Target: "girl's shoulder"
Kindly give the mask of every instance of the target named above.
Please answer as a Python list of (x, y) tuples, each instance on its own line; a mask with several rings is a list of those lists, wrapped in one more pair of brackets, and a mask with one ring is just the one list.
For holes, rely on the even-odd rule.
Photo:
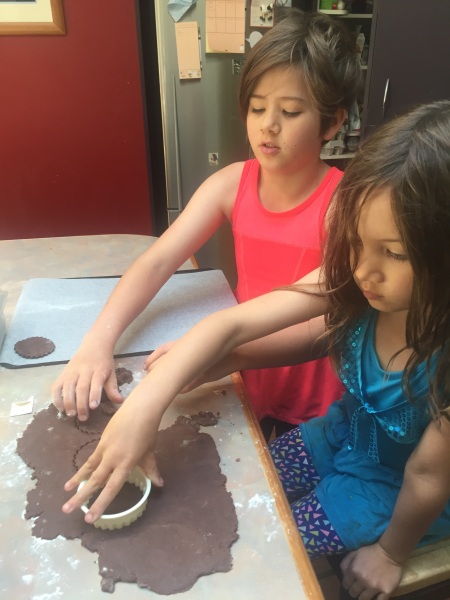
[(238, 161), (240, 162), (235, 162), (222, 168), (220, 172), (222, 175), (233, 180), (235, 183), (236, 179), (239, 183), (244, 167), (251, 161)]
[(239, 187), (243, 171), (248, 161), (243, 161), (239, 162), (233, 163), (224, 167), (211, 176), (207, 181), (209, 187), (211, 185), (210, 192), (213, 192), (213, 196), (221, 203), (223, 212), (230, 218)]
[(215, 185), (219, 185), (225, 188), (232, 188), (238, 186), (242, 175), (243, 170), (245, 166), (249, 161), (242, 161), (233, 163), (222, 168), (208, 178), (205, 182), (211, 182)]

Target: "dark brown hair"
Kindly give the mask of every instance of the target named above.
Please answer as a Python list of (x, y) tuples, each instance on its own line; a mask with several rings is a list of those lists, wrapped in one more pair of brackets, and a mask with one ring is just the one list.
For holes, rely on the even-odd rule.
[(362, 84), (360, 64), (353, 37), (343, 24), (336, 19), (317, 13), (306, 13), (293, 8), (285, 12), (286, 16), (264, 35), (251, 50), (242, 71), (239, 92), (239, 102), (241, 117), (246, 120), (251, 96), (260, 77), (272, 68), (282, 66), (299, 68), (303, 76), (309, 97), (321, 116), (321, 132), (323, 133), (332, 125), (336, 111), (340, 108), (349, 109), (359, 93)]
[[(404, 384), (408, 393), (410, 373), (421, 362), (427, 362), (432, 413), (436, 414), (450, 405), (450, 154), (450, 101), (445, 100), (421, 106), (381, 127), (367, 139), (346, 169), (329, 209), (329, 236), (325, 247), (324, 266), (326, 285), (330, 295), (331, 308), (328, 320), (331, 342), (331, 355), (335, 362), (339, 359), (336, 343), (354, 321), (367, 307), (367, 302), (355, 284), (350, 256), (358, 257), (357, 228), (361, 206), (383, 190), (389, 191), (393, 215), (413, 271), (413, 286), (406, 326), (406, 343), (413, 351), (405, 369)], [(440, 352), (434, 376), (430, 371), (430, 360), (435, 352)]]

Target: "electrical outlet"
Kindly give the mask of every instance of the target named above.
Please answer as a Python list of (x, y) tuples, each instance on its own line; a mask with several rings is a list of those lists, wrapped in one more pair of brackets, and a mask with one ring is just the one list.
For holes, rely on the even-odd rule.
[(245, 58), (233, 58), (232, 61), (232, 72), (235, 76), (240, 74), (245, 62)]

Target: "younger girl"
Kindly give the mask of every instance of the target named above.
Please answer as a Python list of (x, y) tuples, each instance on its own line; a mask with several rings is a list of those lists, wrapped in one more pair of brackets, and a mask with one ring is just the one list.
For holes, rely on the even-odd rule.
[[(162, 484), (153, 453), (155, 435), (164, 410), (182, 388), (241, 344), (249, 356), (249, 341), (276, 332), (270, 345), (264, 340), (266, 366), (273, 358), (273, 349), (282, 350), (283, 328), (325, 313), (331, 354), (345, 388), (343, 398), (332, 405), (325, 417), (316, 418), (281, 436), (271, 445), (271, 452), (308, 553), (315, 555), (351, 551), (342, 562), (344, 586), (354, 598), (386, 600), (399, 584), (405, 563), (414, 547), (450, 534), (450, 420), (450, 286), (450, 101), (442, 101), (420, 108), (382, 127), (370, 137), (345, 173), (329, 214), (329, 235), (324, 258), (324, 283), (318, 284), (318, 273), (305, 277), (298, 285), (279, 290), (208, 317), (196, 326), (155, 363), (151, 372), (135, 389), (109, 423), (94, 454), (65, 487), (72, 491), (83, 478), (91, 477), (85, 487), (62, 508), (70, 513), (109, 478), (108, 484), (85, 518), (90, 522), (98, 518), (122, 484), (128, 471), (139, 461), (157, 485)], [(316, 338), (302, 335), (295, 349), (289, 335), (283, 360), (289, 364), (294, 358), (313, 351)]]
[[(277, 286), (291, 284), (321, 264), (321, 239), (323, 217), (332, 194), (343, 173), (320, 160), (321, 145), (338, 131), (360, 85), (360, 71), (354, 41), (341, 23), (325, 15), (302, 13), (292, 8), (287, 17), (268, 31), (248, 55), (240, 81), (239, 104), (255, 159), (230, 165), (220, 170), (201, 185), (177, 220), (125, 273), (75, 355), (53, 385), (54, 399), (63, 396), (67, 412), (84, 420), (99, 403), (103, 386), (111, 401), (122, 401), (117, 387), (113, 357), (114, 346), (125, 329), (140, 313), (179, 266), (197, 251), (226, 219), (232, 223), (238, 275), (237, 300), (241, 302), (270, 291)], [(330, 367), (328, 357), (314, 363), (289, 368), (244, 374), (247, 392), (259, 420), (263, 420), (269, 436), (274, 423), (284, 430), (325, 411), (341, 392), (341, 388)]]

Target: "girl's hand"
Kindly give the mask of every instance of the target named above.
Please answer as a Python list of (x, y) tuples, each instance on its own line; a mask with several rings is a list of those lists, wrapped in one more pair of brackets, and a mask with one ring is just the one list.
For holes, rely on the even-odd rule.
[(388, 600), (400, 583), (403, 571), (403, 566), (394, 561), (382, 548), (378, 543), (369, 546), (365, 546), (355, 551), (349, 553), (341, 562), (341, 568), (343, 575), (342, 585), (349, 593), (354, 598), (361, 600)]
[(158, 360), (168, 352), (173, 346), (177, 342), (171, 341), (161, 345), (157, 348), (150, 354), (147, 357), (144, 363), (144, 369), (150, 372)]
[(89, 418), (89, 411), (97, 408), (100, 402), (103, 388), (111, 402), (122, 403), (123, 399), (118, 389), (113, 356), (96, 348), (82, 346), (66, 366), (53, 384), (51, 390), (53, 402), (57, 409), (71, 417), (76, 415), (82, 422)]
[(120, 490), (133, 468), (139, 464), (155, 486), (161, 487), (164, 483), (158, 469), (154, 453), (154, 447), (158, 425), (156, 421), (152, 424), (147, 418), (140, 418), (136, 413), (137, 407), (135, 402), (132, 407), (125, 403), (121, 408), (111, 419), (104, 431), (96, 450), (81, 468), (64, 486), (66, 491), (74, 491), (82, 481), (87, 480), (82, 489), (69, 499), (62, 508), (63, 512), (69, 513), (78, 508), (99, 489), (104, 489), (89, 510), (85, 517), (86, 522), (93, 523), (100, 517)]
[[(160, 358), (166, 354), (174, 345), (177, 341), (172, 341), (161, 345), (152, 352), (146, 359), (144, 363), (144, 369), (150, 373), (156, 365)], [(213, 369), (206, 371), (204, 375), (194, 380), (182, 389), (180, 393), (186, 393), (193, 390), (204, 383), (207, 383), (211, 381), (215, 381), (228, 374), (226, 373), (217, 377), (214, 376), (214, 367)], [(210, 370), (212, 375), (210, 377)]]

